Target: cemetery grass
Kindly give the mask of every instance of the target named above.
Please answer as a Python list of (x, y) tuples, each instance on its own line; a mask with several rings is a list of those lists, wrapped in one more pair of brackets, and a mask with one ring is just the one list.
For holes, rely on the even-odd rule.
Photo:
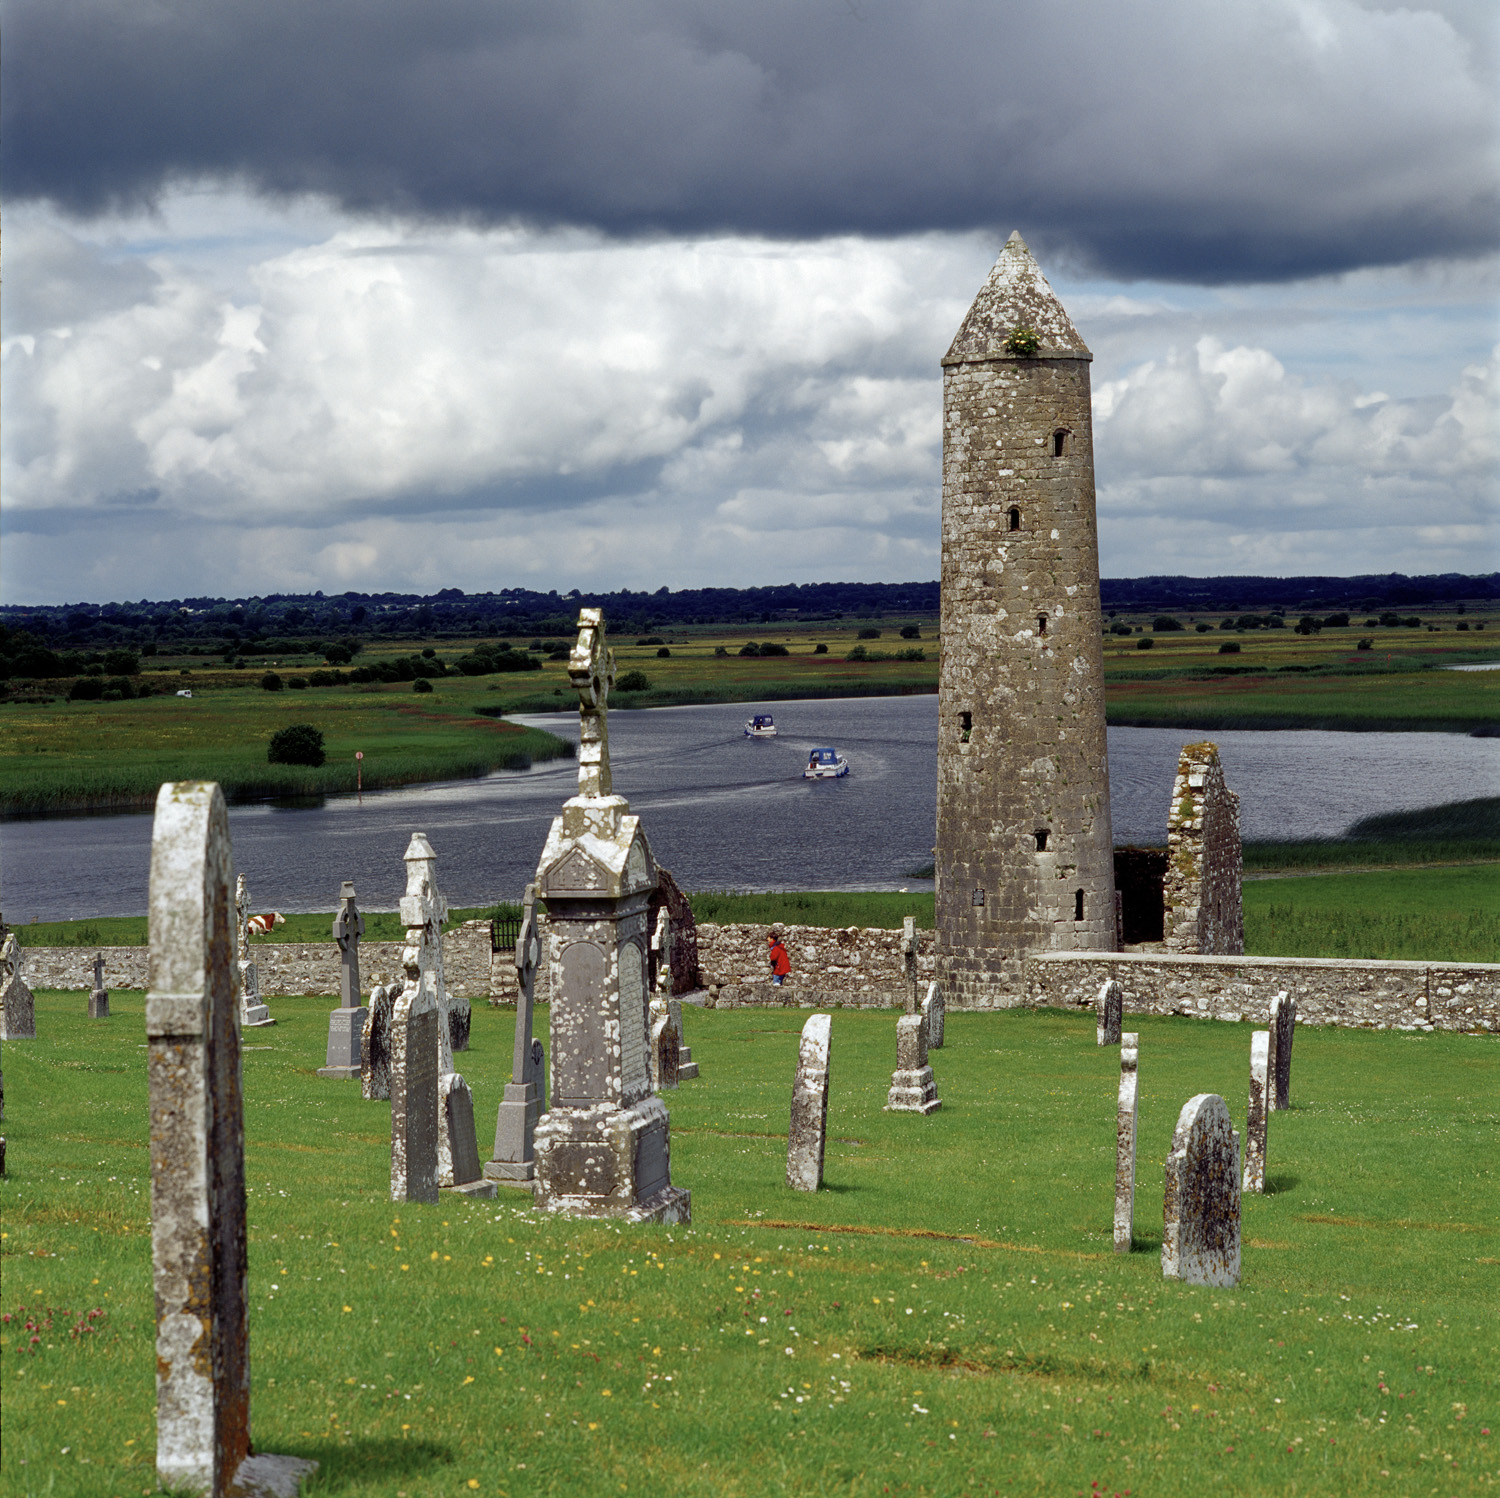
[[(951, 1014), (946, 1049), (932, 1053), (944, 1109), (927, 1119), (881, 1111), (893, 1059), (893, 1014), (835, 1013), (826, 1190), (811, 1196), (784, 1187), (785, 1129), (801, 1012), (689, 1010), (686, 1027), (704, 1076), (665, 1096), (673, 1118), (673, 1180), (693, 1191), (692, 1227), (634, 1227), (534, 1217), (524, 1199), (395, 1206), (388, 1201), (389, 1104), (360, 1101), (357, 1084), (318, 1081), (329, 1001), (280, 999), (275, 1030), (254, 1034), (245, 1054), (252, 1412), (256, 1449), (307, 1456), (323, 1464), (306, 1492), (362, 1498), (486, 1495), (1035, 1494), (1475, 1494), (1500, 1486), (1496, 1176), (1500, 1050), (1492, 1038), (1304, 1028), (1296, 1039), (1291, 1111), (1271, 1116), (1268, 1195), (1245, 1199), (1242, 1284), (1225, 1290), (1163, 1282), (1159, 1261), (1163, 1162), (1180, 1105), (1195, 1091), (1220, 1091), (1243, 1129), (1250, 1025), (1128, 1016), (1142, 1040), (1135, 1252), (1111, 1252), (1117, 1050), (1095, 1046), (1091, 1013)], [(10, 1171), (3, 1192), (3, 1450), (0, 1489), (9, 1498), (118, 1498), (155, 1492), (152, 1313), (143, 998), (118, 993), (109, 1022), (88, 1022), (82, 994), (38, 995), (38, 1041), (6, 1045)], [(512, 1014), (480, 1008), (462, 1066), (487, 1121), (509, 1066)]]

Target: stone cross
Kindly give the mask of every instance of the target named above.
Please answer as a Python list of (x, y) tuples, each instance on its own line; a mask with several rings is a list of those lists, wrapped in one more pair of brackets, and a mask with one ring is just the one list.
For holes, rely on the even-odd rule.
[(403, 961), (407, 987), (420, 986), (425, 994), (421, 1007), (429, 1005), (439, 1014), (439, 1075), (454, 1072), (452, 1039), (448, 1022), (448, 1001), (443, 976), (442, 927), (448, 916), (448, 905), (437, 889), (435, 852), (424, 832), (414, 832), (404, 855), (407, 872), (406, 890), (400, 902), (400, 916), (406, 931)]
[(1268, 1116), (1271, 1102), (1270, 1049), (1271, 1034), (1267, 1031), (1253, 1031), (1251, 1038), (1250, 1074), (1247, 1110), (1245, 1150), (1242, 1189), (1246, 1192), (1263, 1193), (1265, 1188), (1265, 1169), (1267, 1150)]
[(364, 917), (357, 908), (355, 887), (351, 881), (343, 881), (340, 893), (340, 906), (332, 924), (332, 937), (340, 955), (340, 1005), (330, 1013), (325, 1065), (317, 1071), (321, 1078), (350, 1080), (362, 1077), (362, 1037), (369, 1010), (361, 1002), (358, 946), (365, 929)]
[(521, 927), (514, 954), (518, 984), (512, 1074), (498, 1109), (493, 1158), (484, 1166), (484, 1177), (500, 1183), (530, 1188), (535, 1177), (534, 1134), (536, 1124), (545, 1107), (545, 1093), (542, 1048), (533, 1038), (534, 988), (541, 955), (536, 914), (536, 885), (527, 885)]
[(1297, 1012), (1297, 1000), (1283, 990), (1272, 999), (1270, 1007), (1270, 1068), (1272, 1084), (1271, 1108), (1278, 1111), (1288, 1109), (1292, 1052)]
[(655, 993), (671, 995), (673, 987), (671, 956), (671, 919), (667, 908), (664, 903), (659, 909), (651, 943), (652, 959), (652, 986)]
[(1181, 1110), (1165, 1169), (1164, 1222), (1162, 1261), (1163, 1276), (1194, 1284), (1233, 1286), (1240, 1278), (1241, 1219), (1240, 1151), (1238, 1134), (1232, 1129), (1228, 1108), (1219, 1094), (1197, 1094)]
[(1132, 1247), (1135, 1181), (1138, 1092), (1138, 1033), (1127, 1032), (1121, 1035), (1121, 1070), (1118, 1097), (1117, 1138), (1117, 1160), (1113, 1235), (1115, 1252), (1128, 1253)]
[(1121, 1044), (1121, 1034), (1123, 1003), (1123, 991), (1121, 985), (1112, 978), (1102, 985), (1096, 1001), (1097, 1019), (1097, 1046), (1116, 1045)]
[(915, 917), (906, 915), (903, 919), (903, 933), (901, 943), (906, 990), (904, 996), (904, 1006), (907, 1013), (919, 1013), (917, 965), (919, 945)]
[(568, 669), (580, 699), (579, 788), (553, 823), (537, 869), (537, 894), (546, 901), (552, 1037), (552, 1106), (535, 1127), (536, 1205), (541, 1211), (670, 1223), (690, 1221), (690, 1193), (670, 1183), (670, 1122), (664, 1103), (652, 1092), (648, 1025), (649, 903), (660, 882), (648, 842), (626, 799), (612, 793), (607, 742), (607, 695), (613, 672), (601, 610), (583, 609)]
[(9, 931), (0, 945), (0, 1040), (36, 1039), (34, 997), (21, 975), (22, 951), (14, 931)]
[(109, 995), (104, 986), (105, 960), (102, 953), (98, 953), (93, 962), (93, 985), (89, 996), (88, 1013), (90, 1018), (108, 1018), (110, 1013), (109, 1008)]
[(580, 796), (609, 796), (613, 790), (609, 758), (607, 714), (609, 692), (615, 681), (615, 664), (613, 652), (607, 648), (603, 611), (595, 607), (580, 610), (578, 638), (569, 655), (569, 679), (580, 698), (580, 745), (578, 753), (578, 792)]
[(317, 1463), (290, 1457), (251, 1454), (246, 1274), (247, 1256), (242, 1082), (232, 900), (233, 864), (225, 801), (216, 783), (164, 783), (156, 804), (150, 872), (150, 958), (146, 1016), (150, 1133), (152, 1252), (156, 1306), (157, 1472), (163, 1486), (193, 1488), (218, 1498), (233, 1494), (293, 1495)]
[(933, 1072), (928, 1062), (926, 1024), (922, 1015), (903, 1015), (897, 1023), (898, 1066), (893, 1075), (885, 1111), (911, 1111), (927, 1115), (942, 1107), (935, 1088)]
[(831, 1044), (831, 1015), (821, 1013), (810, 1016), (802, 1031), (791, 1105), (786, 1179), (789, 1187), (804, 1191), (817, 1191), (823, 1183)]
[(256, 1027), (275, 1024), (267, 1006), (261, 1001), (258, 984), (258, 969), (250, 954), (249, 936), (250, 902), (245, 875), (239, 875), (235, 887), (236, 936), (237, 963), (240, 979), (241, 1027)]
[(930, 982), (920, 1010), (926, 1023), (927, 1035), (928, 1050), (943, 1048), (944, 1044), (946, 1007), (944, 995), (935, 980)]

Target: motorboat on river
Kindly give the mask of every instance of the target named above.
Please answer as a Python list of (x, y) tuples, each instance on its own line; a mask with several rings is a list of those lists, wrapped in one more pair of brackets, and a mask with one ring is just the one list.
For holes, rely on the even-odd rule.
[(808, 763), (803, 772), (803, 778), (808, 779), (839, 778), (849, 775), (849, 763), (832, 747), (821, 747), (810, 750)]
[(744, 736), (752, 738), (769, 738), (777, 736), (778, 732), (771, 714), (756, 714), (745, 723)]

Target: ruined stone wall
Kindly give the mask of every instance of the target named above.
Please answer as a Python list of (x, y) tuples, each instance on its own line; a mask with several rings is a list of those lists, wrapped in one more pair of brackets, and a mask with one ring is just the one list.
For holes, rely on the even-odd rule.
[(1163, 891), (1164, 907), (1163, 940), (1169, 952), (1232, 955), (1243, 953), (1242, 856), (1238, 797), (1226, 787), (1217, 746), (1206, 741), (1182, 747), (1168, 819), (1168, 859)]
[[(944, 441), (936, 875), (939, 966), (951, 1004), (982, 1006), (1018, 982), (1024, 953), (1040, 949), (1109, 949), (1115, 944), (1112, 836), (1108, 791), (1088, 352), (1019, 240), (1011, 241), (944, 362)], [(1039, 358), (1009, 357), (998, 342), (1007, 318), (1048, 332)]]
[(1298, 1022), (1369, 1028), (1430, 1028), (1500, 1034), (1500, 965), (1264, 957), (1111, 953), (1036, 954), (1027, 961), (1025, 993), (1012, 1001), (1018, 1005), (1092, 1008), (1103, 983), (1114, 978), (1123, 986), (1125, 1014), (1178, 1014), (1237, 1021), (1267, 1022), (1270, 1000), (1283, 989), (1298, 999)]
[[(100, 951), (105, 958), (105, 988), (143, 990), (147, 985), (148, 947), (32, 947), (23, 949), (23, 973), (30, 987), (67, 990), (92, 988), (92, 960)], [(262, 998), (295, 995), (338, 995), (340, 966), (338, 949), (331, 942), (298, 944), (251, 941), (250, 951), (257, 968)], [(449, 993), (474, 1000), (488, 996), (491, 984), (491, 954), (488, 922), (473, 920), (443, 934), (445, 985)], [(401, 978), (403, 942), (365, 942), (360, 945), (361, 982), (365, 993), (376, 984)]]

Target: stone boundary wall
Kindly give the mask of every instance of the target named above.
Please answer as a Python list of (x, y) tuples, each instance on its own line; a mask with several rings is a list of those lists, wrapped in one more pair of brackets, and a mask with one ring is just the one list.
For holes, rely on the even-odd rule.
[(1025, 991), (1011, 1006), (1093, 1007), (1100, 987), (1111, 978), (1123, 987), (1125, 1014), (1179, 1014), (1235, 1021), (1267, 1022), (1271, 998), (1284, 989), (1298, 1000), (1298, 1023), (1385, 1029), (1435, 1029), (1500, 1034), (1500, 964), (1455, 964), (1426, 962), (1097, 952), (1032, 954), (1025, 961)]
[[(894, 993), (898, 1004), (906, 986), (901, 931), (878, 928), (829, 928), (782, 924), (778, 927), (792, 964), (784, 989), (806, 988), (853, 996)], [(769, 927), (762, 924), (700, 925), (697, 930), (701, 984), (706, 988), (769, 988), (766, 950)], [(936, 976), (933, 931), (919, 929), (918, 980), (924, 986)]]
[[(144, 990), (148, 982), (148, 947), (22, 947), (22, 974), (31, 989), (91, 990), (93, 957), (100, 952), (105, 957), (105, 988)], [(257, 966), (262, 998), (308, 995), (339, 995), (340, 964), (338, 950), (332, 941), (298, 944), (251, 941), (250, 953)], [(475, 1000), (489, 997), (491, 986), (491, 947), (488, 921), (469, 921), (443, 935), (445, 988), (452, 994)], [(366, 994), (376, 983), (391, 982), (401, 976), (403, 943), (366, 941), (360, 944), (361, 983)]]

